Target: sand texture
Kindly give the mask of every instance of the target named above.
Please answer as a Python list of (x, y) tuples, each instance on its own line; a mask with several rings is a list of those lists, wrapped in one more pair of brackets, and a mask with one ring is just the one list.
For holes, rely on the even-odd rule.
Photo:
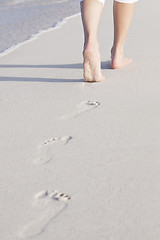
[(0, 166), (0, 239), (7, 240), (32, 239), (47, 240), (160, 240), (160, 91), (160, 56), (158, 27), (160, 2), (155, 1), (151, 8), (150, 0), (144, 0), (137, 4), (133, 21), (128, 37), (126, 48), (126, 55), (131, 56), (135, 61), (125, 69), (117, 70), (110, 69), (109, 64), (113, 33), (112, 20), (112, 1), (106, 3), (100, 25), (99, 35), (102, 57), (102, 71), (106, 78), (105, 82), (89, 84), (84, 82), (82, 71), (82, 51), (83, 39), (80, 15), (70, 18), (61, 28), (47, 32), (36, 39), (20, 47), (14, 51), (0, 58)]

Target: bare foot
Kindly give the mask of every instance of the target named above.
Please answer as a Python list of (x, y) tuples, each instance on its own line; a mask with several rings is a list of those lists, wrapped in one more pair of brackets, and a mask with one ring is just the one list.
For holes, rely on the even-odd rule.
[(132, 59), (128, 58), (125, 58), (124, 53), (123, 55), (123, 51), (119, 52), (121, 51), (114, 51), (113, 47), (111, 50), (111, 68), (113, 69), (117, 69), (122, 68), (128, 65), (132, 62)]
[(86, 82), (99, 82), (104, 80), (106, 78), (102, 75), (101, 71), (101, 67), (100, 56), (99, 50), (96, 49), (90, 46), (87, 46), (83, 52), (84, 61), (83, 63), (84, 73), (83, 75)]

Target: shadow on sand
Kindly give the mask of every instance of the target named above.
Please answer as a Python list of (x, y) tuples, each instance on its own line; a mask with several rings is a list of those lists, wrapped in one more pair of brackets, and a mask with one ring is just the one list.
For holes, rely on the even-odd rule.
[[(51, 78), (37, 78), (19, 77), (14, 77), (4, 76), (0, 76), (0, 82), (4, 81), (8, 81), (15, 82), (13, 81), (22, 82), (48, 82), (65, 83), (71, 83), (84, 82), (84, 79), (67, 79), (59, 78), (61, 79)], [(64, 68), (73, 69), (83, 69), (83, 64), (81, 63), (77, 63), (75, 64), (66, 64), (48, 65), (31, 65), (7, 64), (2, 64), (1, 63), (0, 68), (49, 68), (56, 69), (60, 68), (60, 69)], [(110, 65), (110, 61), (104, 61), (102, 62), (101, 63), (101, 68), (104, 69), (111, 69)]]
[[(26, 64), (28, 65), (10, 64), (3, 64), (5, 65), (1, 64), (0, 67), (1, 68), (51, 68), (56, 69), (60, 68), (61, 69), (65, 68), (72, 69), (83, 69), (83, 64), (81, 63), (77, 63), (75, 64), (61, 64), (45, 65), (30, 65)], [(110, 61), (104, 61), (102, 62), (101, 63), (101, 68), (104, 69), (111, 69), (110, 65)]]
[(1, 76), (0, 78), (0, 82), (4, 81), (4, 82), (8, 81), (13, 82), (46, 82), (61, 83), (75, 83), (84, 82), (84, 79), (64, 79), (48, 78), (35, 78), (19, 77), (6, 77)]

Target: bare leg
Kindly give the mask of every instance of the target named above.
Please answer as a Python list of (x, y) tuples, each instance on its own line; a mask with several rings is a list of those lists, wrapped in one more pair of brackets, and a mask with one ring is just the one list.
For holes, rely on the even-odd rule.
[(84, 70), (84, 78), (86, 82), (91, 82), (102, 81), (104, 78), (101, 72), (99, 46), (97, 38), (97, 34), (98, 26), (103, 7), (103, 4), (99, 2), (96, 0), (84, 0), (81, 4), (81, 14), (84, 32), (84, 45), (83, 56), (84, 60), (83, 64)]
[(132, 60), (124, 57), (124, 46), (127, 35), (132, 18), (133, 13), (135, 4), (130, 4), (122, 3), (114, 1), (113, 7), (114, 23), (114, 39), (113, 46), (111, 50), (111, 59), (112, 59), (111, 63), (111, 67), (114, 69), (121, 68), (127, 65), (132, 62)]

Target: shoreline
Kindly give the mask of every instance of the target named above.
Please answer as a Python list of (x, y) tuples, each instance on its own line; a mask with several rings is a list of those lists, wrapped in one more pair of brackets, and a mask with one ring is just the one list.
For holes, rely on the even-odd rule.
[(80, 15), (80, 13), (76, 13), (78, 14), (75, 14), (65, 18), (63, 18), (59, 21), (52, 27), (48, 28), (49, 29), (39, 31), (39, 32), (32, 35), (27, 39), (25, 41), (18, 43), (17, 44), (12, 46), (7, 49), (3, 50), (0, 54), (0, 58), (3, 58), (1, 57), (5, 56), (14, 51), (20, 47), (26, 44), (35, 40), (40, 36), (48, 32), (59, 29), (70, 19), (76, 17)]

